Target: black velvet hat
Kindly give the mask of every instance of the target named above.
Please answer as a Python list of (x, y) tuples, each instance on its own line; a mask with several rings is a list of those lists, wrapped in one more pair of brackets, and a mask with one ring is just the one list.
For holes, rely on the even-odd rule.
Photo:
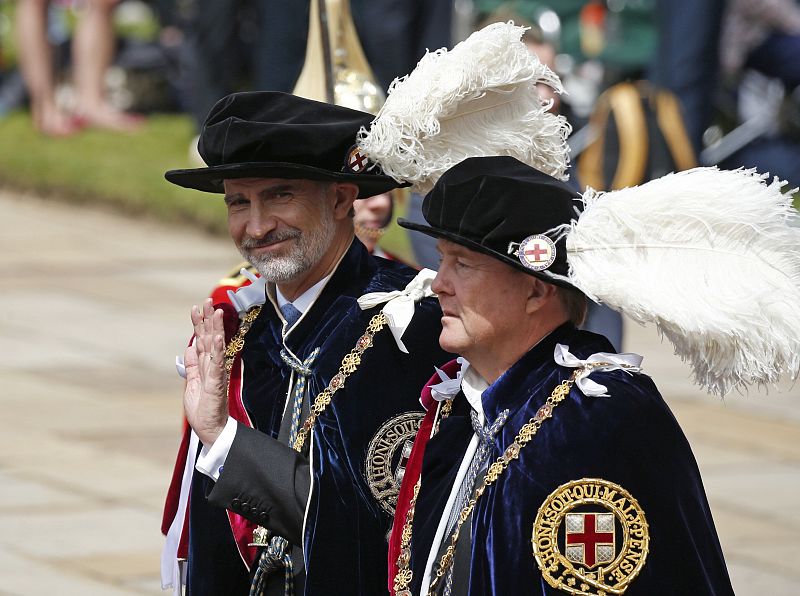
[(581, 206), (580, 195), (564, 183), (513, 158), (496, 156), (466, 159), (443, 174), (424, 200), (422, 210), (428, 226), (401, 219), (397, 222), (405, 228), (419, 231), (432, 236), (449, 240), (493, 257), (515, 268), (554, 284), (572, 288), (570, 283), (545, 275), (545, 271), (566, 277), (568, 273), (565, 239), (558, 240), (550, 230), (577, 218), (576, 208)]
[(359, 185), (359, 198), (365, 198), (401, 186), (394, 179), (385, 175), (355, 147), (356, 136), (361, 126), (368, 127), (374, 118), (372, 114), (311, 100), (284, 93), (262, 91), (231, 94), (216, 103), (204, 122), (198, 145), (199, 153), (209, 167), (168, 171), (165, 175), (167, 180), (180, 186), (215, 193), (224, 193), (223, 180), (233, 178), (289, 178), (352, 183)]

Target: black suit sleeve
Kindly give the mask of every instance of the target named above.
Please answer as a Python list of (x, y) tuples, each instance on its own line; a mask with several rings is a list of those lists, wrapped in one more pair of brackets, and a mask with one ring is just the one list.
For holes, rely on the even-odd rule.
[(308, 458), (260, 431), (238, 424), (236, 434), (224, 465), (223, 471), (207, 497), (211, 504), (228, 509), (271, 530), (296, 545), (301, 544), (304, 513), (310, 490), (310, 471)]

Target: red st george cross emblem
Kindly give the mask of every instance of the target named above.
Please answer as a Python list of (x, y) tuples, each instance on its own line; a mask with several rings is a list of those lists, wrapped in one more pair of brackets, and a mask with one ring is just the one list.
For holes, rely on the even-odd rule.
[(519, 245), (517, 253), (521, 263), (526, 267), (535, 271), (541, 271), (546, 269), (555, 262), (556, 250), (555, 243), (548, 237), (542, 234), (530, 236), (523, 240)]
[(361, 153), (358, 147), (354, 147), (349, 153), (347, 161), (348, 168), (355, 173), (359, 173), (366, 169), (368, 163), (368, 159), (365, 155)]
[(621, 486), (600, 478), (584, 478), (563, 484), (550, 494), (539, 509), (533, 525), (532, 544), (534, 557), (544, 580), (558, 591), (580, 596), (599, 596), (622, 595), (644, 566), (649, 548), (649, 529), (642, 508), (633, 496)]
[(609, 563), (614, 560), (616, 553), (615, 528), (615, 519), (613, 513), (568, 513), (565, 517), (566, 541), (566, 558), (573, 562), (592, 568), (600, 564)]
[(524, 254), (528, 256), (533, 256), (533, 261), (538, 262), (544, 260), (541, 258), (545, 255), (549, 255), (549, 247), (545, 247), (537, 243), (534, 243), (532, 248), (529, 248), (524, 251)]

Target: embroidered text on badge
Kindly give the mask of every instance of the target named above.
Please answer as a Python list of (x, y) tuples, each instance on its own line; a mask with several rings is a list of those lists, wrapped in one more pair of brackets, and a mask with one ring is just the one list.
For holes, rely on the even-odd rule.
[(605, 480), (585, 478), (564, 484), (550, 494), (539, 510), (534, 523), (532, 540), (534, 556), (545, 580), (553, 587), (571, 594), (602, 596), (609, 594), (623, 594), (642, 568), (648, 555), (649, 532), (644, 513), (635, 498), (620, 486)]
[(372, 495), (387, 513), (394, 515), (397, 500), (405, 469), (415, 437), (424, 416), (423, 412), (408, 412), (391, 419), (381, 426), (370, 442), (366, 460), (366, 479)]

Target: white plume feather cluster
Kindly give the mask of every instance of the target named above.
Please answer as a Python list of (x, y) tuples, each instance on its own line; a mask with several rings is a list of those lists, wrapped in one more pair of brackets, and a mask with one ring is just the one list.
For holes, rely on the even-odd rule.
[(588, 294), (642, 323), (653, 321), (674, 346), (676, 353), (691, 364), (696, 382), (719, 395), (750, 384), (775, 383), (783, 373), (796, 379), (800, 365), (800, 220), (788, 194), (782, 194), (780, 180), (768, 181), (753, 170), (722, 171), (715, 168), (699, 168), (669, 175), (637, 187), (604, 193), (587, 192), (584, 196), (585, 211), (566, 231), (571, 282)]
[(392, 83), (387, 99), (368, 131), (362, 127), (357, 143), (362, 151), (381, 166), (384, 172), (399, 181), (411, 182), (417, 192), (427, 192), (446, 170), (469, 157), (509, 155), (555, 177), (563, 178), (568, 162), (566, 139), (571, 129), (564, 118), (548, 112), (551, 103), (541, 101), (536, 89), (537, 82), (547, 84), (560, 94), (563, 90), (560, 79), (531, 52), (520, 39), (525, 28), (508, 23), (494, 23), (475, 33), (449, 51), (445, 49), (427, 53), (409, 75)]

